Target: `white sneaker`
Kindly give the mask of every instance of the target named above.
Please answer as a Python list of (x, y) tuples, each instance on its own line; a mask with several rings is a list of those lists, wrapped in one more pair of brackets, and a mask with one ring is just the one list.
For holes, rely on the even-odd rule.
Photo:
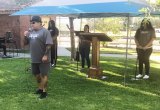
[(148, 79), (149, 77), (149, 75), (146, 75), (142, 78), (144, 79)]
[(136, 75), (136, 78), (141, 78), (142, 76), (143, 75), (140, 74)]
[(88, 74), (87, 73), (86, 78), (88, 78)]

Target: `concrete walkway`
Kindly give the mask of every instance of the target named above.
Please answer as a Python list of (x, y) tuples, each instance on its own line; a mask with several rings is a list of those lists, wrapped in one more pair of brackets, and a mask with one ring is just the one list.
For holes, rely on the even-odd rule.
[(71, 52), (64, 47), (60, 46), (58, 48), (58, 56), (71, 56)]
[[(69, 51), (64, 47), (59, 46), (58, 49), (58, 56), (71, 56), (71, 52)], [(17, 54), (14, 54), (14, 57), (12, 53), (8, 53), (8, 55), (14, 58), (30, 58), (30, 53), (25, 54), (27, 53), (18, 53), (18, 57)]]
[[(126, 58), (126, 55), (118, 54), (101, 54), (100, 56), (112, 57), (125, 58)], [(159, 62), (160, 64), (160, 56), (155, 56), (151, 55), (150, 58), (150, 60), (157, 62)], [(135, 58), (136, 60), (137, 56), (136, 54), (134, 55), (127, 55), (127, 58)]]
[[(71, 56), (71, 52), (64, 47), (63, 46), (59, 46), (58, 49), (58, 56)], [(18, 53), (18, 57), (17, 54), (14, 54), (14, 57), (13, 54), (10, 54), (8, 53), (9, 56), (13, 56), (13, 58), (30, 58), (30, 54), (28, 53), (26, 54), (22, 53)], [(126, 58), (126, 55), (124, 54), (102, 54), (99, 56), (113, 57)], [(153, 61), (160, 62), (160, 56), (155, 56), (151, 55), (150, 59)], [(137, 55), (135, 54), (133, 55), (127, 55), (127, 58), (137, 58)]]

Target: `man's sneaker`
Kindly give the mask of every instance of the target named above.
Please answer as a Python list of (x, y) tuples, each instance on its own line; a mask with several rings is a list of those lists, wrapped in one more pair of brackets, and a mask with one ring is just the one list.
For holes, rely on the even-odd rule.
[(140, 74), (136, 75), (136, 78), (141, 78), (142, 76), (143, 75)]
[(43, 92), (43, 90), (41, 89), (39, 89), (35, 91), (35, 94), (42, 94)]
[(52, 64), (50, 65), (53, 67), (56, 65)]
[(142, 78), (144, 79), (148, 79), (149, 77), (149, 75), (146, 75)]
[(42, 99), (46, 98), (47, 96), (47, 92), (42, 92), (39, 98)]

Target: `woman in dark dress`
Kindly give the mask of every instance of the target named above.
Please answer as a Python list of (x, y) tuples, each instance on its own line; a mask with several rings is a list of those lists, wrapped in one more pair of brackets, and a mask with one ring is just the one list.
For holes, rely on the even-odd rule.
[(48, 29), (50, 31), (53, 41), (53, 45), (51, 47), (51, 63), (52, 67), (55, 66), (56, 66), (57, 62), (57, 37), (59, 34), (59, 30), (58, 29), (55, 25), (55, 21), (54, 20), (50, 20), (49, 22)]
[[(147, 79), (149, 78), (150, 64), (149, 59), (152, 52), (152, 46), (153, 42), (156, 37), (154, 28), (153, 28), (151, 23), (149, 19), (145, 18), (144, 18), (141, 23), (140, 28), (138, 28), (138, 30), (136, 32), (135, 37), (136, 49), (138, 57), (139, 63), (139, 73), (136, 77), (136, 78), (140, 78), (142, 77), (144, 78), (142, 79)], [(145, 72), (144, 77), (143, 74), (143, 63), (145, 66)]]

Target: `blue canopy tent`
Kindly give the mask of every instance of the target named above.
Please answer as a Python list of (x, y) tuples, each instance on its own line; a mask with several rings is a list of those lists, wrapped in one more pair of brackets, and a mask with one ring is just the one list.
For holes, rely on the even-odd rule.
[[(43, 1), (21, 10), (12, 14), (12, 16), (21, 15), (54, 15), (71, 17), (82, 18), (90, 18), (95, 17), (93, 18), (100, 17), (128, 17), (128, 26), (126, 27), (129, 27), (129, 17), (136, 16), (143, 13), (139, 12), (139, 11), (141, 8), (148, 7), (148, 5), (145, 0), (57, 0), (43, 0)], [(128, 64), (127, 62), (128, 48), (128, 29), (127, 32), (126, 51), (126, 59), (125, 68), (126, 72), (124, 74), (124, 85), (125, 83), (125, 76), (127, 72), (127, 68)], [(73, 24), (73, 19), (70, 19), (71, 25)]]
[(57, 15), (73, 17), (103, 17), (114, 16), (112, 17), (121, 16), (136, 16), (140, 14), (139, 10), (144, 7), (148, 6), (145, 0), (87, 0), (58, 0), (60, 1), (52, 0), (44, 0), (36, 4), (21, 10), (17, 12), (12, 14), (13, 15)]

